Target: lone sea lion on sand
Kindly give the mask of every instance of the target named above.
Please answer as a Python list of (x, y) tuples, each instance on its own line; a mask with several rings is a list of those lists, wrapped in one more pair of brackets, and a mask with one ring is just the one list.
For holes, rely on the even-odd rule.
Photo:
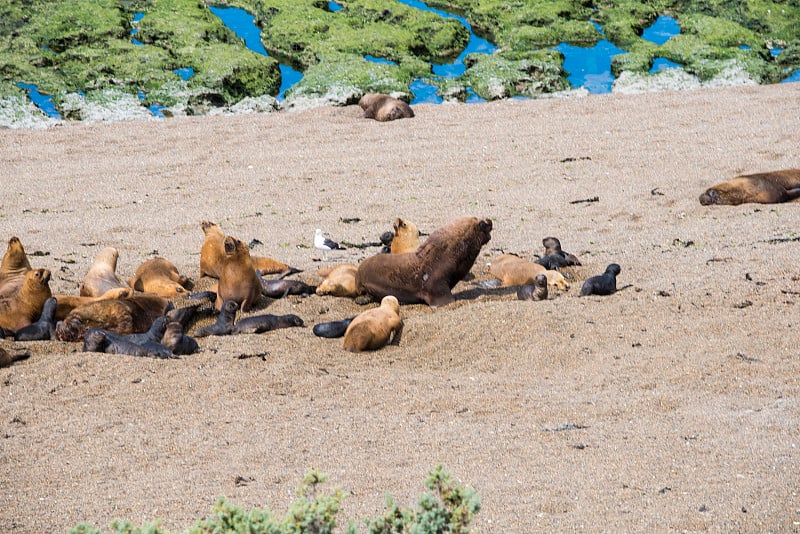
[(379, 254), (366, 259), (358, 267), (356, 279), (359, 292), (365, 292), (376, 298), (394, 295), (401, 303), (415, 303), (424, 302), (433, 307), (442, 306), (453, 302), (452, 288), (465, 277), (470, 270), (483, 245), (491, 239), (492, 222), (489, 218), (465, 217), (454, 221), (432, 233), (424, 243), (413, 253), (397, 254)]
[(363, 111), (363, 117), (373, 119), (382, 122), (405, 118), (410, 118), (414, 117), (414, 112), (410, 106), (405, 102), (385, 94), (369, 93), (361, 97), (359, 101), (359, 105)]
[(116, 275), (116, 270), (119, 253), (116, 248), (108, 247), (103, 249), (99, 252), (81, 284), (79, 294), (85, 297), (98, 297), (112, 289), (119, 288), (129, 288), (130, 286)]
[(585, 280), (580, 292), (580, 296), (595, 295), (609, 295), (616, 292), (616, 276), (620, 274), (621, 270), (620, 265), (613, 263), (608, 265), (603, 275), (593, 276)]
[(790, 169), (769, 172), (741, 175), (707, 189), (699, 198), (701, 205), (737, 205), (745, 203), (760, 203), (764, 204), (788, 202), (800, 198), (800, 169)]
[(143, 263), (136, 269), (134, 277), (129, 280), (129, 286), (137, 291), (157, 294), (164, 297), (172, 297), (186, 292), (191, 286), (191, 282), (186, 276), (180, 275), (176, 266), (164, 258), (156, 257)]
[(522, 285), (517, 291), (518, 300), (531, 300), (536, 301), (547, 300), (548, 296), (548, 287), (547, 278), (545, 274), (540, 274), (535, 277), (533, 285)]
[(388, 343), (393, 335), (399, 331), (402, 325), (402, 321), (399, 314), (399, 300), (393, 296), (387, 296), (382, 299), (380, 306), (363, 312), (354, 318), (345, 331), (342, 348), (351, 352), (360, 352), (380, 349)]
[(26, 271), (22, 274), (6, 280), (0, 285), (0, 327), (7, 332), (12, 333), (35, 322), (40, 317), (46, 301), (52, 296), (49, 284), (51, 273), (46, 269), (32, 269)]

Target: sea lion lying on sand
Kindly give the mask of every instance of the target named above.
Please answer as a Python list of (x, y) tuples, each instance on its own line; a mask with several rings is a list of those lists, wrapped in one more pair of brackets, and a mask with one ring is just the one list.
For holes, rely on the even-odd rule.
[(51, 274), (48, 269), (29, 269), (22, 274), (7, 278), (0, 285), (0, 327), (8, 333), (13, 333), (37, 321), (41, 315), (46, 301), (52, 296), (49, 284)]
[(358, 266), (351, 264), (342, 264), (331, 268), (320, 269), (317, 274), (323, 279), (316, 289), (316, 294), (321, 296), (328, 295), (339, 297), (356, 297), (360, 295), (357, 287), (356, 278), (356, 274), (358, 270)]
[(410, 118), (414, 117), (414, 112), (410, 106), (405, 102), (385, 94), (369, 93), (361, 97), (359, 104), (363, 111), (363, 117), (373, 119), (382, 122), (405, 118)]
[(479, 283), (481, 287), (516, 286), (534, 285), (536, 277), (541, 273), (546, 276), (548, 284), (556, 287), (561, 290), (569, 290), (569, 285), (562, 274), (553, 270), (548, 270), (543, 266), (524, 259), (514, 254), (503, 254), (493, 259), (489, 267), (489, 272), (500, 281), (490, 281)]
[(186, 276), (180, 275), (176, 266), (164, 258), (156, 257), (141, 264), (136, 270), (133, 278), (129, 280), (129, 286), (137, 291), (149, 293), (154, 293), (164, 297), (172, 297), (184, 293), (191, 288), (191, 282)]
[(616, 276), (620, 274), (621, 270), (620, 265), (613, 263), (608, 265), (603, 275), (593, 276), (585, 280), (580, 292), (580, 296), (595, 295), (610, 295), (616, 292)]
[(580, 266), (581, 264), (578, 258), (572, 254), (566, 252), (562, 250), (560, 240), (554, 237), (545, 237), (542, 242), (545, 248), (545, 254), (535, 262), (549, 270), (557, 270), (566, 266)]
[(701, 205), (737, 205), (745, 203), (758, 203), (767, 204), (794, 201), (800, 197), (800, 169), (790, 169), (769, 172), (741, 175), (707, 189), (699, 198)]
[(63, 321), (59, 321), (56, 326), (56, 338), (63, 341), (76, 341), (82, 339), (87, 328), (94, 327), (112, 331), (122, 335), (145, 332), (150, 329), (154, 321), (159, 317), (164, 315), (173, 306), (166, 298), (149, 294), (142, 294), (116, 299), (106, 299), (93, 302), (77, 307), (71, 311)]
[(382, 299), (380, 306), (363, 312), (354, 318), (345, 331), (342, 348), (351, 352), (360, 352), (380, 349), (388, 343), (393, 335), (399, 331), (402, 325), (402, 321), (399, 314), (399, 300), (393, 296), (387, 296)]
[(458, 219), (438, 229), (414, 252), (402, 254), (379, 254), (366, 259), (359, 264), (356, 278), (358, 291), (367, 293), (376, 298), (393, 295), (402, 303), (415, 303), (424, 302), (433, 307), (449, 304), (455, 300), (451, 292), (452, 288), (465, 277), (470, 270), (483, 245), (491, 239), (492, 222), (489, 218), (466, 217)]

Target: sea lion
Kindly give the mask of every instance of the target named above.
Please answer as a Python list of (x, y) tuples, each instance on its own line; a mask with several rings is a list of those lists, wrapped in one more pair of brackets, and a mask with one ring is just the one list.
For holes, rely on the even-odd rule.
[(0, 327), (8, 333), (12, 333), (35, 322), (40, 317), (46, 301), (52, 296), (49, 284), (51, 274), (50, 270), (38, 268), (26, 271), (23, 275), (5, 281), (0, 287)]
[(134, 292), (132, 288), (115, 288), (108, 291), (99, 297), (85, 297), (59, 294), (53, 295), (57, 299), (56, 317), (56, 321), (61, 321), (75, 308), (82, 305), (101, 300), (121, 298), (132, 296)]
[(231, 334), (234, 326), (236, 313), (239, 309), (239, 304), (235, 301), (229, 300), (224, 302), (223, 306), (219, 311), (217, 322), (211, 325), (199, 328), (194, 332), (194, 337), (219, 336)]
[(171, 321), (166, 325), (166, 329), (160, 343), (171, 350), (173, 354), (180, 355), (186, 355), (193, 354), (199, 351), (199, 346), (196, 340), (189, 336), (185, 335), (183, 327), (181, 323), (176, 321)]
[(165, 332), (168, 319), (166, 315), (161, 316), (156, 318), (150, 327), (146, 332), (128, 334), (124, 336), (127, 340), (141, 345), (142, 344), (148, 341), (158, 342), (160, 343)]
[(101, 250), (96, 257), (92, 265), (84, 278), (79, 291), (80, 296), (89, 297), (98, 297), (112, 289), (117, 288), (130, 288), (128, 284), (117, 276), (116, 270), (119, 253), (114, 247), (108, 247)]
[[(225, 256), (224, 240), (226, 236), (220, 227), (216, 224), (204, 219), (201, 223), (201, 227), (205, 235), (200, 254), (200, 266), (199, 277), (208, 276), (214, 278), (219, 278)], [(258, 269), (263, 274), (278, 274), (299, 271), (280, 261), (267, 257), (250, 255), (254, 269)]]
[[(556, 287), (561, 290), (569, 289), (569, 285), (563, 275), (556, 271), (547, 269), (543, 266), (533, 262), (524, 259), (514, 254), (503, 254), (493, 259), (489, 267), (490, 273), (500, 280), (500, 285), (505, 286), (534, 285), (536, 277), (540, 274), (544, 274), (547, 278), (548, 284)], [(481, 287), (496, 287), (497, 284), (485, 283), (481, 283)]]
[(156, 257), (141, 264), (136, 270), (133, 278), (128, 281), (129, 286), (137, 291), (157, 294), (164, 297), (172, 297), (184, 293), (191, 288), (191, 282), (186, 276), (180, 275), (176, 266), (164, 258)]
[(26, 360), (31, 356), (30, 352), (18, 353), (9, 353), (5, 348), (0, 347), (0, 368), (8, 367), (19, 361)]
[(141, 357), (151, 357), (163, 359), (169, 359), (177, 357), (166, 347), (157, 342), (147, 341), (140, 344), (134, 342), (113, 332), (99, 328), (92, 327), (87, 330), (84, 337), (83, 352), (94, 352), (127, 355)]
[(700, 195), (699, 200), (702, 205), (737, 205), (745, 203), (760, 203), (764, 204), (788, 202), (800, 198), (800, 169), (789, 169), (769, 172), (740, 175), (726, 181), (713, 186)]
[(554, 237), (545, 237), (542, 242), (545, 248), (545, 254), (535, 262), (549, 270), (557, 270), (566, 266), (580, 266), (581, 264), (578, 258), (572, 254), (566, 252), (562, 250), (560, 241)]
[(533, 285), (521, 285), (517, 291), (518, 300), (531, 300), (536, 301), (547, 300), (548, 296), (548, 284), (546, 275), (540, 274), (535, 277)]
[(314, 326), (312, 330), (315, 335), (319, 337), (330, 338), (338, 338), (344, 336), (345, 333), (348, 327), (355, 317), (351, 317), (343, 320), (319, 323)]
[(242, 318), (233, 326), (232, 334), (257, 334), (281, 328), (298, 327), (304, 326), (303, 320), (299, 316), (292, 314), (283, 315), (281, 316), (269, 314), (264, 314)]
[(351, 352), (360, 352), (380, 349), (388, 343), (393, 335), (400, 330), (402, 323), (399, 313), (399, 303), (397, 298), (391, 295), (383, 297), (379, 307), (368, 310), (355, 317), (345, 331), (342, 348)]
[(9, 239), (7, 249), (0, 263), (0, 287), (6, 280), (20, 276), (26, 272), (32, 270), (32, 268), (21, 242), (18, 237), (13, 236)]
[(55, 339), (55, 332), (57, 301), (55, 298), (51, 297), (45, 301), (41, 315), (37, 321), (16, 331), (14, 337), (14, 341), (34, 341)]
[(339, 297), (355, 297), (361, 295), (357, 288), (356, 275), (358, 270), (358, 266), (351, 264), (341, 264), (329, 269), (323, 269), (317, 272), (323, 279), (316, 289), (316, 294), (321, 296), (328, 295)]
[(228, 235), (224, 241), (225, 255), (222, 264), (217, 292), (218, 296), (215, 304), (219, 310), (225, 300), (233, 300), (237, 302), (244, 313), (250, 310), (258, 303), (261, 293), (261, 283), (256, 273), (251, 260), (248, 247), (242, 241)]
[(393, 223), (394, 232), (389, 251), (393, 254), (407, 253), (416, 251), (420, 243), (419, 237), (420, 233), (417, 227), (411, 222), (400, 218), (396, 218)]
[(261, 291), (262, 295), (275, 299), (283, 298), (288, 295), (309, 295), (314, 294), (317, 288), (316, 286), (311, 286), (301, 281), (296, 280), (276, 279), (265, 279), (259, 275), (259, 279), (261, 286)]
[(414, 117), (414, 112), (408, 103), (385, 94), (369, 93), (362, 96), (359, 101), (359, 105), (363, 111), (363, 117), (383, 122), (404, 118), (410, 118)]
[(172, 305), (166, 298), (149, 294), (138, 294), (129, 297), (99, 300), (76, 307), (67, 315), (63, 321), (59, 321), (56, 326), (56, 338), (63, 341), (76, 341), (82, 338), (87, 328), (94, 327), (112, 331), (121, 335), (145, 332), (149, 330), (155, 320), (171, 309)]
[(618, 264), (614, 263), (608, 265), (603, 275), (593, 276), (585, 280), (580, 292), (580, 296), (595, 295), (609, 295), (616, 292), (616, 276), (620, 274), (621, 268)]
[(393, 294), (401, 303), (413, 303), (424, 302), (433, 307), (449, 304), (455, 300), (451, 290), (470, 270), (483, 245), (491, 239), (492, 220), (464, 216), (433, 232), (415, 252), (402, 254), (379, 254), (368, 258), (361, 262), (357, 271), (357, 289), (378, 299)]

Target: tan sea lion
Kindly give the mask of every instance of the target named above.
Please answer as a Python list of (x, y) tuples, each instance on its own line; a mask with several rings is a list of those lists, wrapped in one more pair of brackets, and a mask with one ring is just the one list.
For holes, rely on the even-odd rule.
[(172, 297), (186, 292), (191, 286), (191, 282), (186, 276), (180, 275), (176, 266), (164, 258), (156, 257), (141, 264), (136, 270), (134, 277), (129, 280), (129, 286), (137, 291), (157, 294), (166, 297)]
[(0, 285), (2, 285), (4, 280), (18, 276), (32, 269), (31, 265), (25, 252), (21, 242), (18, 237), (13, 236), (9, 239), (7, 249), (0, 264)]
[(393, 296), (385, 296), (382, 300), (380, 306), (363, 312), (354, 318), (345, 331), (342, 348), (351, 352), (358, 352), (376, 350), (381, 348), (389, 342), (392, 336), (400, 330), (402, 323), (399, 313), (399, 300)]
[(316, 289), (316, 295), (329, 295), (337, 297), (358, 297), (360, 294), (357, 288), (356, 277), (358, 266), (351, 264), (342, 264), (331, 268), (321, 269), (318, 273), (323, 279)]
[(418, 248), (420, 243), (419, 236), (420, 234), (418, 228), (411, 222), (400, 218), (396, 218), (393, 223), (394, 233), (391, 243), (390, 252), (394, 254), (413, 252)]
[(108, 291), (99, 297), (85, 297), (70, 295), (58, 294), (52, 295), (57, 299), (56, 317), (56, 321), (62, 320), (76, 307), (93, 302), (106, 299), (112, 299), (128, 297), (133, 294), (133, 289), (129, 288), (115, 288)]
[(116, 299), (104, 299), (79, 306), (72, 310), (63, 321), (59, 321), (56, 327), (56, 337), (63, 341), (74, 341), (82, 339), (87, 328), (94, 327), (112, 331), (123, 335), (146, 332), (150, 329), (154, 321), (165, 314), (172, 306), (167, 298), (149, 294), (138, 294), (133, 296)]
[[(205, 237), (200, 254), (200, 268), (199, 277), (208, 276), (214, 278), (219, 278), (223, 261), (225, 256), (224, 241), (226, 236), (220, 227), (216, 224), (204, 219), (201, 224)], [(290, 266), (273, 258), (251, 255), (251, 259), (254, 269), (258, 270), (263, 274), (278, 274), (293, 270)]]
[(514, 254), (504, 254), (493, 259), (489, 266), (490, 273), (500, 280), (501, 286), (513, 286), (534, 285), (536, 277), (540, 274), (544, 274), (547, 278), (548, 284), (556, 287), (561, 290), (569, 289), (569, 285), (562, 274), (556, 271), (547, 269), (543, 266), (533, 262), (524, 259)]
[(243, 312), (249, 311), (256, 305), (260, 298), (262, 289), (260, 280), (254, 269), (247, 245), (235, 238), (227, 236), (224, 241), (225, 256), (221, 265), (217, 294), (215, 305), (219, 311), (224, 301), (231, 300), (237, 302)]
[(414, 112), (410, 106), (405, 102), (385, 94), (369, 93), (361, 97), (359, 104), (363, 111), (363, 117), (373, 119), (382, 122), (405, 118), (410, 118), (414, 117)]
[(116, 271), (117, 263), (119, 255), (117, 249), (108, 246), (99, 252), (81, 284), (79, 294), (86, 297), (99, 297), (111, 289), (118, 288), (129, 288), (130, 286), (123, 280), (117, 276)]
[(424, 302), (433, 307), (449, 304), (455, 300), (451, 290), (470, 270), (483, 245), (491, 239), (492, 221), (486, 218), (464, 217), (454, 221), (432, 233), (415, 252), (402, 254), (379, 254), (368, 258), (361, 262), (357, 271), (357, 287), (359, 291), (367, 293), (378, 299), (392, 294), (402, 303), (413, 303)]
[(5, 281), (0, 287), (0, 327), (9, 333), (13, 333), (22, 328), (31, 324), (39, 319), (43, 310), (45, 302), (52, 296), (49, 284), (51, 273), (48, 269), (30, 269), (17, 278)]
[(713, 186), (700, 195), (699, 200), (702, 205), (737, 205), (745, 203), (760, 203), (765, 204), (795, 201), (800, 197), (800, 168), (737, 176), (727, 181)]

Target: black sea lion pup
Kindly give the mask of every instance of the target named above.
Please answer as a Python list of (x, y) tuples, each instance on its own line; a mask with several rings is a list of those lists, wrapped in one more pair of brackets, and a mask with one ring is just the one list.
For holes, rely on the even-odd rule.
[(393, 296), (387, 296), (382, 299), (380, 306), (363, 312), (354, 318), (345, 332), (342, 348), (351, 352), (360, 352), (380, 349), (389, 342), (393, 334), (398, 333), (402, 326), (402, 321), (399, 314), (399, 300)]
[(259, 275), (259, 280), (261, 284), (261, 291), (262, 295), (275, 299), (283, 298), (288, 295), (296, 295), (307, 296), (315, 293), (317, 287), (309, 285), (299, 280), (273, 279), (265, 279)]
[(584, 283), (580, 292), (580, 296), (595, 295), (609, 295), (616, 292), (616, 276), (620, 274), (621, 270), (620, 265), (613, 263), (607, 266), (604, 274), (588, 278)]
[(231, 334), (234, 326), (236, 313), (239, 308), (239, 304), (235, 301), (229, 300), (224, 302), (216, 323), (215, 324), (199, 328), (195, 332), (194, 337), (204, 337), (212, 335), (218, 336)]
[(405, 118), (410, 118), (414, 117), (414, 113), (411, 107), (405, 102), (385, 94), (369, 93), (361, 97), (359, 101), (359, 105), (364, 112), (362, 117), (373, 119), (382, 122)]
[(14, 341), (35, 341), (55, 339), (55, 330), (57, 302), (55, 298), (51, 297), (46, 300), (39, 320), (15, 332), (14, 337)]
[(283, 315), (281, 316), (269, 314), (261, 314), (263, 315), (252, 316), (243, 318), (234, 325), (232, 334), (244, 334), (248, 333), (257, 334), (281, 328), (298, 327), (304, 326), (303, 320), (299, 316), (292, 314)]
[(727, 181), (713, 186), (700, 195), (699, 200), (702, 205), (737, 205), (745, 203), (760, 203), (765, 204), (786, 202), (800, 198), (800, 168), (737, 176)]
[(543, 256), (535, 262), (549, 270), (556, 270), (566, 266), (580, 266), (581, 264), (578, 258), (572, 254), (566, 252), (562, 250), (560, 241), (554, 237), (545, 237), (542, 242), (545, 248), (545, 252)]
[(343, 320), (319, 323), (314, 326), (312, 330), (315, 335), (319, 337), (330, 338), (338, 338), (344, 336), (345, 333), (348, 327), (355, 317), (351, 317)]
[(144, 357), (149, 357), (165, 359), (177, 357), (169, 349), (159, 343), (148, 341), (139, 345), (121, 336), (109, 331), (92, 327), (87, 330), (84, 337), (83, 352), (96, 352)]
[(535, 277), (533, 285), (526, 285), (520, 286), (517, 292), (518, 300), (531, 300), (536, 301), (547, 300), (548, 296), (548, 284), (546, 275), (540, 274)]
[(161, 340), (161, 344), (171, 350), (173, 354), (180, 355), (186, 355), (193, 354), (199, 351), (199, 345), (195, 339), (184, 334), (184, 329), (180, 322), (172, 321), (167, 324), (165, 332)]
[(153, 322), (150, 328), (145, 333), (135, 333), (126, 335), (125, 339), (138, 344), (142, 344), (148, 341), (156, 342), (160, 342), (164, 334), (168, 320), (167, 316), (165, 315), (156, 318)]
[(435, 308), (454, 302), (451, 290), (470, 270), (483, 245), (491, 239), (492, 222), (489, 218), (464, 217), (436, 230), (415, 252), (402, 254), (379, 254), (366, 259), (359, 264), (356, 274), (358, 293), (366, 292), (377, 299), (393, 294), (401, 303), (415, 303), (424, 302)]

